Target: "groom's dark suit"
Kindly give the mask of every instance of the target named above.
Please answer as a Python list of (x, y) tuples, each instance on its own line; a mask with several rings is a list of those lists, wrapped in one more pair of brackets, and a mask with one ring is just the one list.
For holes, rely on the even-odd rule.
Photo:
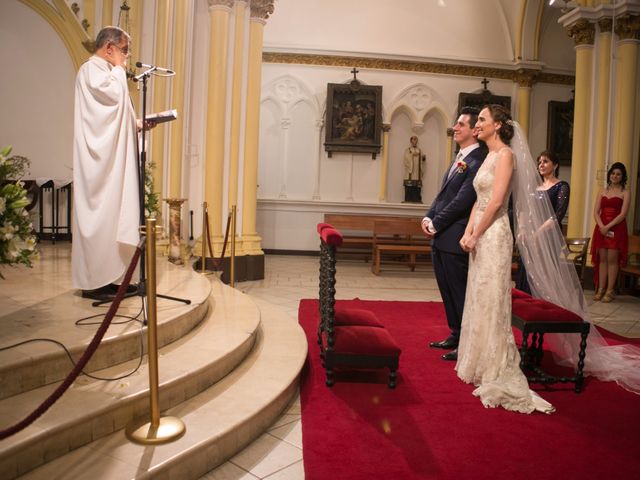
[(459, 242), (463, 235), (468, 222), (470, 213), (476, 197), (472, 183), (475, 176), (486, 155), (486, 151), (482, 148), (476, 148), (463, 158), (468, 167), (463, 171), (455, 171), (451, 176), (448, 169), (443, 180), (441, 189), (427, 214), (436, 232), (432, 242), (432, 255), (435, 275), (445, 308), (448, 324), (456, 344), (459, 338), (465, 297), (468, 268), (468, 254), (460, 247)]

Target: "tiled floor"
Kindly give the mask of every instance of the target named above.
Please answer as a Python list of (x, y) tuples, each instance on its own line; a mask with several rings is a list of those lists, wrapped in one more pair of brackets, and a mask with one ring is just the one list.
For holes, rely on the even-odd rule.
[[(250, 480), (258, 479), (281, 480), (304, 480), (300, 402), (298, 396), (276, 423), (254, 442), (223, 465), (202, 478), (209, 480)], [(236, 287), (252, 297), (263, 312), (277, 313), (285, 321), (297, 322), (298, 302), (303, 298), (317, 298), (318, 280), (318, 257), (267, 255), (265, 261), (265, 280), (240, 283)], [(370, 272), (370, 263), (353, 260), (338, 261), (337, 271), (337, 297), (347, 299), (354, 298), (384, 300), (411, 300), (416, 301), (441, 300), (431, 268), (422, 266), (412, 273), (402, 266), (387, 266), (378, 277)], [(67, 242), (56, 246), (42, 245), (43, 257), (33, 269), (3, 269), (3, 274), (24, 276), (25, 282), (19, 292), (0, 289), (0, 307), (4, 314), (69, 289), (70, 248)], [(611, 304), (589, 302), (593, 322), (621, 335), (640, 338), (640, 299), (621, 295)], [(587, 292), (587, 299), (591, 298), (593, 292)]]

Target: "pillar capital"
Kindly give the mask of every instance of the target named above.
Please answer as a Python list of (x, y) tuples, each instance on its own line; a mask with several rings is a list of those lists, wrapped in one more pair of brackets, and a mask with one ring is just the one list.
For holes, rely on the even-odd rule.
[(598, 19), (597, 23), (599, 28), (600, 33), (611, 33), (612, 31), (613, 25), (613, 21), (611, 17), (605, 17)]
[(595, 24), (583, 18), (581, 18), (574, 23), (566, 27), (567, 34), (572, 37), (576, 45), (576, 46), (585, 45), (593, 45), (595, 34)]
[(251, 20), (260, 20), (266, 22), (268, 18), (274, 11), (274, 0), (251, 0), (250, 9), (250, 14)]
[(234, 0), (208, 0), (209, 8), (210, 10), (220, 8), (230, 11), (233, 7), (234, 3)]
[(382, 124), (382, 129), (385, 133), (390, 131), (391, 129), (391, 124)]
[(615, 32), (618, 36), (620, 40), (640, 40), (640, 15), (624, 15), (616, 20), (615, 28)]
[(516, 70), (514, 79), (520, 87), (532, 87), (536, 82), (538, 76), (540, 72), (536, 70), (525, 68), (521, 68)]

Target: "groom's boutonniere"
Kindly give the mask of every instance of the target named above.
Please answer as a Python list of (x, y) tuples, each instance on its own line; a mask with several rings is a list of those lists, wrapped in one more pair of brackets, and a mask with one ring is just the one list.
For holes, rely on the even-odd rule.
[(462, 173), (468, 168), (468, 164), (462, 159), (460, 160), (458, 160), (456, 164), (458, 173)]

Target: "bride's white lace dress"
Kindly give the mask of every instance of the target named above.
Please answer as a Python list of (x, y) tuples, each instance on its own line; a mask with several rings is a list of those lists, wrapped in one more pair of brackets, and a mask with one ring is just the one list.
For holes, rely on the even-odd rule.
[[(485, 407), (501, 406), (506, 409), (526, 413), (536, 410), (548, 413), (554, 412), (554, 407), (530, 389), (526, 378), (519, 366), (520, 358), (511, 327), (511, 269), (513, 241), (507, 211), (508, 195), (490, 227), (479, 238), (474, 252), (470, 254), (469, 271), (456, 370), (459, 377), (466, 383), (474, 383), (477, 387), (472, 394), (480, 398)], [(480, 168), (473, 182), (477, 195), (476, 222), (480, 219), (492, 195), (496, 163), (499, 152), (490, 152)]]

